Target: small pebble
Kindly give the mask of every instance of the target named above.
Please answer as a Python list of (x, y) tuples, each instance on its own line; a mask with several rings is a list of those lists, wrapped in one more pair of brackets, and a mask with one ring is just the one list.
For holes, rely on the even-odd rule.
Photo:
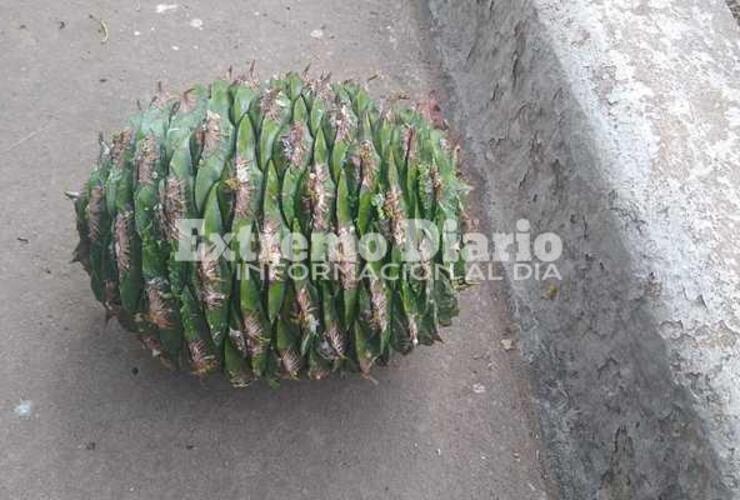
[(194, 18), (190, 20), (189, 25), (194, 28), (202, 30), (203, 28), (203, 20), (198, 18)]
[(477, 383), (473, 385), (473, 392), (477, 394), (482, 394), (486, 392), (486, 389), (484, 385), (479, 383)]
[(20, 417), (27, 418), (31, 416), (32, 412), (33, 403), (29, 400), (21, 400), (19, 404), (15, 407), (14, 411), (16, 415)]
[(161, 14), (168, 11), (177, 9), (179, 5), (175, 4), (158, 4), (156, 7), (156, 13)]
[(313, 30), (310, 34), (311, 37), (315, 39), (319, 39), (323, 38), (324, 34), (323, 30), (319, 29), (315, 29), (317, 30)]

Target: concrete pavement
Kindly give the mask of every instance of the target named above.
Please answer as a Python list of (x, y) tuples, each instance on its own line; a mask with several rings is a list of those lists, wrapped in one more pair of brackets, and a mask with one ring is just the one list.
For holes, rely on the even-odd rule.
[(0, 110), (0, 201), (5, 222), (0, 229), (0, 336), (0, 498), (21, 499), (382, 498), (414, 499), (455, 498), (545, 499), (547, 480), (541, 466), (537, 425), (531, 414), (528, 383), (518, 353), (504, 351), (499, 340), (516, 336), (500, 285), (490, 284), (464, 293), (462, 316), (445, 333), (446, 345), (422, 349), (387, 368), (376, 370), (377, 387), (359, 378), (313, 383), (288, 383), (276, 391), (261, 385), (237, 392), (220, 379), (200, 381), (185, 374), (169, 374), (116, 324), (105, 325), (103, 310), (94, 300), (82, 268), (68, 263), (75, 240), (72, 207), (62, 193), (83, 183), (96, 154), (96, 132), (114, 132), (135, 109), (135, 99), (147, 100), (157, 79), (178, 90), (195, 81), (207, 82), (222, 74), (230, 64), (245, 66), (254, 57), (263, 76), (312, 64), (314, 71), (331, 71), (338, 78), (379, 76), (369, 85), (373, 94), (386, 95), (401, 91), (420, 96), (440, 87), (422, 13), (415, 2), (349, 1), (261, 1), (172, 4), (71, 1), (0, 2)]

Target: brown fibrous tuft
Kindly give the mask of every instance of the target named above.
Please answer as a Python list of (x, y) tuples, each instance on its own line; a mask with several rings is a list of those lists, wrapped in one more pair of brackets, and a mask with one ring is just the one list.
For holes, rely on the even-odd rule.
[(386, 328), (388, 324), (388, 308), (387, 297), (381, 281), (377, 279), (371, 280), (370, 289), (370, 293), (372, 313), (372, 323), (378, 332), (383, 332)]
[(259, 319), (256, 315), (248, 313), (244, 315), (243, 324), (243, 330), (245, 334), (245, 339), (249, 355), (253, 357), (262, 354), (266, 351), (266, 347), (269, 342), (269, 339), (265, 337), (261, 321)]
[(266, 221), (260, 239), (260, 249), (258, 258), (263, 267), (268, 270), (268, 276), (270, 281), (276, 280), (282, 258), (282, 254), (279, 235), (277, 226), (271, 221)]
[(387, 192), (384, 203), (384, 209), (391, 222), (391, 230), (393, 242), (397, 247), (403, 246), (405, 239), (404, 215), (401, 207), (402, 199), (402, 195), (398, 187), (394, 186)]
[(336, 323), (330, 325), (325, 333), (325, 337), (329, 345), (339, 359), (340, 358), (344, 357), (346, 353), (347, 343), (346, 335), (341, 330)]
[(303, 329), (313, 332), (317, 326), (317, 320), (314, 314), (315, 308), (311, 301), (310, 295), (307, 288), (303, 287), (297, 292), (296, 300), (298, 307), (298, 322)]
[[(245, 75), (244, 73), (236, 75), (233, 79), (234, 84), (247, 86), (251, 88), (255, 88), (259, 87), (259, 81), (255, 74), (256, 61), (254, 59), (250, 64), (250, 66), (247, 73)], [(231, 66), (229, 69), (229, 78), (231, 79), (233, 74)]]
[(349, 226), (340, 226), (338, 232), (338, 239), (331, 256), (332, 261), (339, 271), (339, 277), (341, 286), (343, 290), (352, 290), (356, 288), (358, 283), (358, 256), (356, 242), (354, 235)]
[(229, 331), (229, 337), (236, 350), (240, 353), (243, 358), (247, 358), (248, 354), (246, 339), (246, 335), (243, 331), (236, 329), (231, 328)]
[(335, 142), (346, 141), (350, 141), (352, 132), (356, 127), (356, 121), (352, 112), (346, 104), (342, 104), (339, 108), (332, 113), (332, 123), (336, 130), (336, 135)]
[(280, 89), (276, 88), (266, 91), (262, 97), (260, 104), (261, 110), (265, 118), (275, 121), (279, 120), (281, 115), (282, 109), (285, 105), (285, 102), (281, 99), (284, 95)]
[(175, 324), (174, 311), (171, 299), (171, 293), (169, 290), (169, 286), (161, 277), (147, 282), (145, 287), (148, 301), (148, 319), (160, 329), (165, 330), (173, 328)]
[(374, 146), (371, 140), (364, 140), (360, 145), (359, 153), (362, 172), (362, 185), (367, 188), (371, 188), (375, 185), (377, 178), (379, 166)]
[(305, 165), (309, 149), (305, 143), (305, 139), (308, 132), (306, 125), (300, 122), (292, 125), (288, 134), (282, 137), (282, 143), (283, 153), (291, 167), (301, 167)]
[(308, 93), (312, 94), (315, 99), (327, 100), (330, 94), (330, 86), (331, 74), (322, 74), (319, 78), (313, 79), (308, 82), (306, 86)]
[(110, 153), (113, 165), (117, 168), (123, 168), (127, 149), (129, 148), (133, 135), (132, 130), (127, 128), (114, 136)]
[(204, 375), (209, 373), (218, 367), (218, 361), (211, 351), (207, 342), (203, 339), (198, 339), (187, 343), (191, 361), (194, 375)]
[(134, 216), (132, 210), (128, 210), (117, 213), (115, 223), (115, 243), (114, 248), (118, 265), (119, 274), (127, 273), (131, 270), (132, 246), (131, 238), (133, 237), (134, 225)]
[(208, 250), (204, 248), (200, 254), (197, 269), (199, 280), (201, 284), (201, 298), (207, 310), (213, 310), (223, 305), (226, 299), (225, 295), (221, 290), (222, 277), (220, 275), (218, 257), (212, 256)]
[(313, 171), (309, 174), (308, 185), (308, 211), (313, 215), (313, 231), (318, 232), (324, 232), (329, 229), (331, 216), (330, 211), (331, 200), (334, 194), (325, 188), (326, 184), (330, 178), (328, 166), (323, 164), (315, 164)]
[(148, 185), (154, 183), (154, 172), (156, 163), (159, 158), (157, 142), (156, 138), (151, 135), (147, 135), (140, 143), (140, 148), (136, 160), (136, 175), (138, 184), (143, 185)]
[(99, 239), (101, 235), (102, 226), (102, 219), (106, 212), (105, 201), (105, 191), (103, 186), (95, 186), (91, 188), (90, 198), (86, 210), (88, 233), (88, 237), (92, 243), (99, 243)]
[(208, 156), (218, 149), (218, 147), (222, 138), (221, 123), (221, 116), (217, 113), (210, 111), (206, 111), (206, 117), (204, 120), (200, 130), (200, 142), (203, 147), (203, 155)]
[(249, 164), (247, 160), (239, 156), (235, 161), (236, 177), (236, 187), (234, 191), (236, 193), (234, 210), (237, 217), (244, 218), (257, 215), (251, 213), (251, 209), (250, 205), (254, 192), (257, 187), (250, 182), (250, 177), (248, 172)]
[(185, 180), (179, 178), (171, 175), (167, 178), (164, 191), (163, 210), (164, 227), (167, 238), (171, 241), (178, 241), (182, 235), (179, 234), (178, 227), (178, 221), (185, 218), (187, 213), (187, 202), (185, 196)]
[(296, 378), (304, 365), (302, 356), (291, 346), (281, 353), (281, 359), (284, 370), (291, 378)]
[(404, 157), (406, 165), (409, 165), (415, 161), (416, 157), (416, 151), (417, 147), (416, 138), (416, 130), (412, 127), (408, 126), (404, 126), (403, 134)]

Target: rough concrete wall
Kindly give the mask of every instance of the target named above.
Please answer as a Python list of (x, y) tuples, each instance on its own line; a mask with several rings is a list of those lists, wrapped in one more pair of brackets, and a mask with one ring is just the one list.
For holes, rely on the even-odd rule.
[(564, 279), (555, 298), (545, 292), (549, 283), (511, 281), (513, 303), (521, 324), (522, 347), (533, 368), (543, 423), (563, 498), (728, 498), (739, 493), (737, 448), (740, 422), (740, 284), (740, 38), (738, 28), (721, 0), (630, 1), (552, 0), (428, 0), (440, 53), (449, 75), (456, 125), (465, 135), (467, 152), (479, 175), (494, 227), (509, 232), (520, 216), (531, 220), (534, 232), (555, 231), (563, 237), (567, 249), (559, 264)]
[(737, 20), (740, 22), (740, 0), (727, 0), (728, 5), (731, 11)]

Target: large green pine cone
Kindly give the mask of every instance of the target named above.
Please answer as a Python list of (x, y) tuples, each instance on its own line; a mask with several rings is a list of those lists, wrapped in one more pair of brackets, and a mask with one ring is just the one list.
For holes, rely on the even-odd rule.
[[(99, 162), (75, 202), (80, 242), (74, 254), (90, 275), (94, 295), (119, 322), (167, 365), (190, 367), (197, 375), (223, 370), (233, 384), (240, 387), (259, 377), (271, 382), (304, 375), (318, 380), (335, 371), (357, 371), (367, 375), (374, 363), (387, 363), (393, 351), (408, 353), (417, 343), (431, 344), (440, 339), (437, 325), (449, 325), (457, 312), (456, 293), (464, 267), (461, 256), (443, 260), (442, 245), (434, 257), (416, 265), (435, 272), (417, 273), (400, 280), (374, 273), (387, 264), (401, 264), (401, 247), (418, 235), (404, 230), (404, 219), (423, 219), (433, 222), (447, 248), (461, 248), (464, 184), (458, 179), (457, 156), (433, 116), (423, 110), (394, 109), (381, 113), (362, 87), (352, 83), (330, 85), (327, 79), (309, 80), (292, 73), (263, 85), (249, 78), (194, 87), (175, 99), (160, 90), (147, 109), (135, 116), (124, 131), (114, 136), (110, 147), (102, 138)], [(379, 262), (367, 263), (339, 254), (328, 275), (291, 279), (281, 267), (285, 260), (279, 241), (292, 231), (308, 238), (326, 232), (359, 237), (375, 231), (389, 240), (388, 254)], [(199, 234), (202, 253), (198, 262), (176, 259), (180, 235), (178, 220), (203, 219)], [(212, 257), (215, 244), (204, 234), (255, 234), (253, 248), (230, 241), (236, 260)], [(448, 220), (459, 222), (458, 228), (443, 225)]]

